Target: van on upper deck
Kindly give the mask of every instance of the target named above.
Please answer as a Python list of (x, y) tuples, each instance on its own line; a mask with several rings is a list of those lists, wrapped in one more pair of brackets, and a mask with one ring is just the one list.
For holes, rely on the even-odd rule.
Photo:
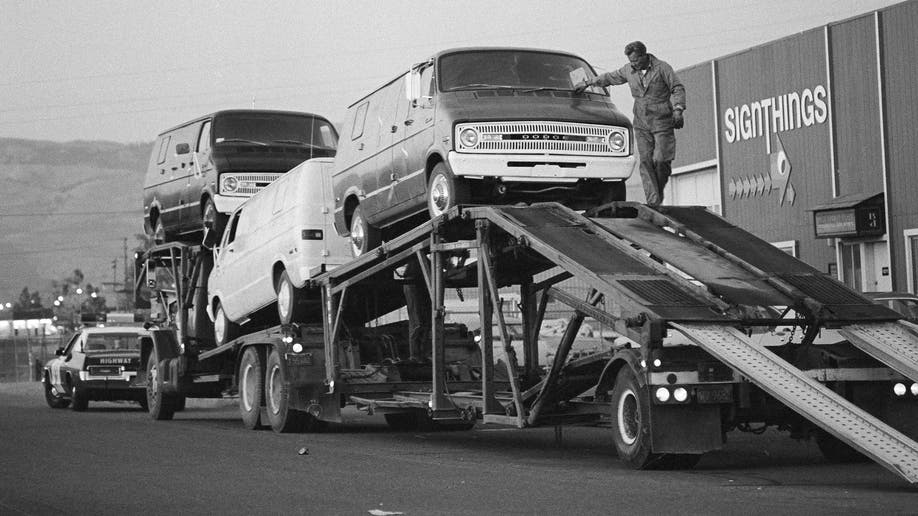
[(335, 226), (341, 235), (350, 235), (355, 255), (378, 245), (385, 233), (397, 234), (401, 223), (425, 212), (435, 217), (456, 204), (558, 201), (578, 210), (625, 197), (625, 182), (636, 166), (630, 120), (614, 106), (604, 89), (595, 87), (577, 95), (573, 87), (597, 75), (591, 66), (579, 56), (561, 51), (511, 48), (462, 48), (442, 51), (350, 105), (344, 123), (334, 170)]
[(334, 156), (337, 143), (337, 131), (328, 120), (318, 115), (299, 112), (252, 109), (219, 111), (179, 125), (160, 134), (154, 146), (144, 184), (144, 225), (146, 233), (153, 235), (156, 242), (185, 241), (202, 242), (209, 247), (219, 239), (229, 213), (245, 200), (300, 163), (313, 158)]

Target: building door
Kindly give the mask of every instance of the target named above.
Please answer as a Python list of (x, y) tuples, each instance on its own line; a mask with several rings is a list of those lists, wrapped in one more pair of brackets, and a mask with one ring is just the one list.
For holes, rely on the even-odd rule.
[(907, 265), (908, 291), (914, 293), (918, 292), (918, 230), (914, 229), (905, 230), (906, 248), (906, 259)]
[(844, 283), (851, 288), (861, 292), (891, 291), (892, 287), (888, 248), (886, 241), (869, 242), (850, 243), (846, 242), (840, 243), (843, 279)]

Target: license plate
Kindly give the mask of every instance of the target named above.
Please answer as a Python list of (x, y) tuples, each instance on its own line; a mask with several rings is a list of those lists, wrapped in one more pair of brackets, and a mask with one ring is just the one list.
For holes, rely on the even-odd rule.
[(121, 372), (120, 367), (114, 366), (101, 366), (97, 367), (89, 367), (89, 374), (95, 376), (120, 376)]
[(696, 399), (698, 403), (728, 403), (733, 401), (732, 386), (724, 386), (720, 387), (710, 387), (704, 388), (700, 387), (696, 389)]
[(313, 365), (313, 358), (312, 353), (287, 353), (286, 358), (288, 365)]

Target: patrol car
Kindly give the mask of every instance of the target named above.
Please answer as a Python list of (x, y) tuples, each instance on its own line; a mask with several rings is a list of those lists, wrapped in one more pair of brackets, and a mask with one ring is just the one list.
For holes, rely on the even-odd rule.
[(150, 338), (150, 332), (140, 327), (121, 326), (116, 327), (87, 327), (76, 333), (65, 347), (58, 349), (55, 357), (44, 366), (42, 379), (46, 400), (49, 406), (56, 409), (70, 407), (76, 411), (85, 411), (90, 401), (136, 400), (145, 410), (147, 405), (145, 388), (134, 384), (140, 363), (141, 340)]

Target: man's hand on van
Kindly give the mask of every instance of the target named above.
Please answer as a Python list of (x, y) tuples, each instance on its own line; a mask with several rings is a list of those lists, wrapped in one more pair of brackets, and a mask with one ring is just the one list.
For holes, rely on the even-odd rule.
[(577, 94), (581, 94), (589, 87), (593, 85), (589, 82), (590, 81), (585, 80), (580, 84), (578, 85), (574, 88), (574, 92)]

